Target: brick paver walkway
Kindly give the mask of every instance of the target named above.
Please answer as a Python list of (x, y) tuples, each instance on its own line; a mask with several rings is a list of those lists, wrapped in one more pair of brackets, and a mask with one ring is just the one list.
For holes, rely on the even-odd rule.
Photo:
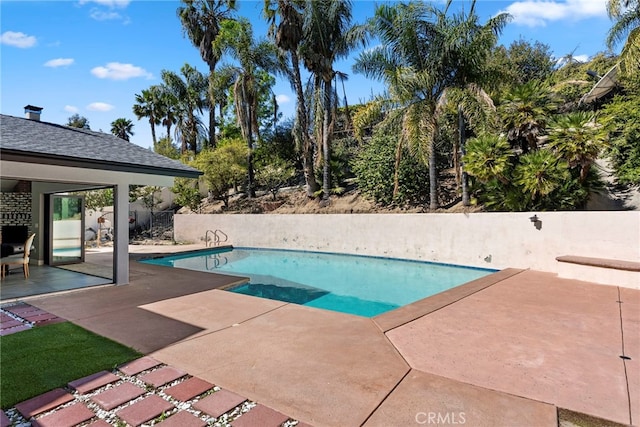
[(25, 303), (18, 303), (14, 304), (3, 305), (0, 309), (0, 336), (11, 334), (37, 326), (43, 326), (49, 324), (62, 322), (66, 320), (57, 316)]
[(56, 389), (18, 404), (6, 411), (0, 411), (0, 427), (15, 425), (39, 427), (69, 427), (78, 425), (95, 427), (116, 426), (145, 426), (158, 425), (162, 427), (218, 426), (297, 427), (307, 426), (281, 413), (170, 366), (164, 364), (150, 357), (143, 357), (118, 367), (112, 372), (104, 371), (69, 382), (66, 387)]

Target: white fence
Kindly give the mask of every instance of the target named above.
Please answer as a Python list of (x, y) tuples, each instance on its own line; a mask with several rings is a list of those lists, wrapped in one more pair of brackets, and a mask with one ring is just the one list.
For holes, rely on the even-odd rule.
[(200, 215), (196, 214), (176, 215), (174, 219), (174, 234), (177, 242), (203, 243), (206, 231), (219, 229), (229, 236), (230, 242), (235, 246), (294, 249), (394, 257), (499, 269), (510, 267), (557, 272), (557, 256), (572, 255), (640, 261), (640, 212), (636, 211), (598, 212), (477, 213), (471, 214), (385, 214), (303, 215), (238, 215), (232, 214)]

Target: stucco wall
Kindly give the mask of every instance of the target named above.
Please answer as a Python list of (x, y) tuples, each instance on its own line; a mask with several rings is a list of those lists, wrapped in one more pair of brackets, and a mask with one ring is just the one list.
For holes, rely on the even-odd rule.
[(178, 242), (203, 243), (206, 231), (219, 229), (228, 235), (231, 244), (238, 246), (295, 249), (386, 256), (500, 269), (509, 267), (534, 269), (554, 272), (558, 271), (556, 257), (562, 255), (577, 255), (640, 261), (640, 212), (537, 212), (539, 230), (530, 219), (535, 213), (419, 214), (299, 215), (175, 215), (175, 237)]

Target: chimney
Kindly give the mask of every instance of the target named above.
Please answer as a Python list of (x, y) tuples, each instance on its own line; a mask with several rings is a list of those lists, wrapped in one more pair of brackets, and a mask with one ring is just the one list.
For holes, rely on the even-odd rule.
[(31, 120), (40, 121), (41, 112), (43, 108), (31, 105), (24, 106), (25, 110), (25, 115), (27, 119)]

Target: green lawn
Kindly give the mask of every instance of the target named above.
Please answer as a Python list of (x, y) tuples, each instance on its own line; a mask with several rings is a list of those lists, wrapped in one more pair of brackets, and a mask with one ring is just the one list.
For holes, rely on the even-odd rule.
[(137, 351), (95, 334), (71, 323), (65, 322), (36, 328), (9, 335), (0, 337), (0, 407), (5, 410), (20, 402), (55, 388), (64, 386), (69, 382), (103, 370), (110, 370), (123, 363), (142, 356)]

